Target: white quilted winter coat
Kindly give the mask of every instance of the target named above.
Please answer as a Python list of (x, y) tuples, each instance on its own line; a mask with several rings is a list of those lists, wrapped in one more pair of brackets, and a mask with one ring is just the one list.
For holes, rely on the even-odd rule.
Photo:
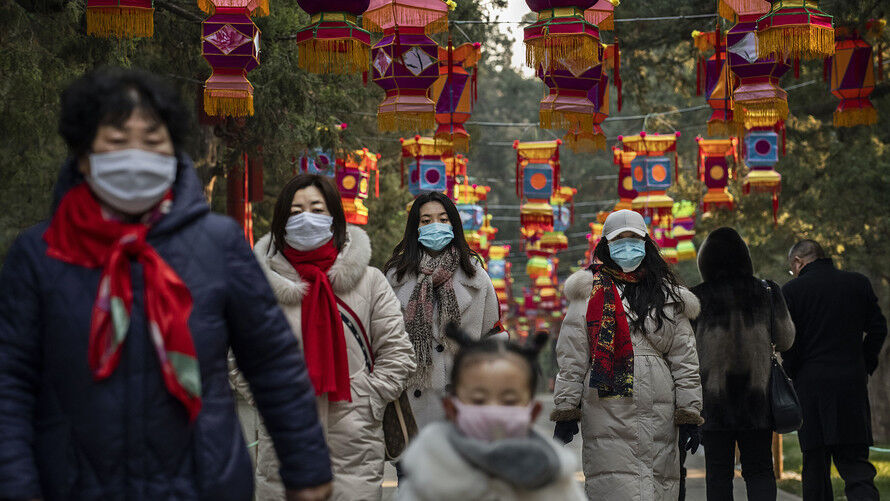
[[(452, 277), (456, 297), (460, 310), (460, 328), (474, 339), (480, 339), (484, 336), (489, 335), (492, 329), (500, 321), (500, 312), (497, 296), (489, 276), (481, 264), (474, 260), (475, 276), (469, 277), (459, 266)], [(423, 428), (426, 424), (445, 418), (441, 402), (447, 385), (456, 348), (453, 343), (445, 343), (444, 333), (439, 330), (438, 309), (434, 304), (434, 318), (433, 333), (436, 341), (434, 348), (441, 347), (442, 352), (435, 348), (432, 353), (432, 361), (431, 384), (429, 388), (408, 388), (408, 394), (412, 409), (419, 428)], [(387, 272), (387, 279), (395, 291), (403, 311), (409, 301), (417, 283), (417, 276), (413, 274), (406, 274), (401, 281), (396, 280), (394, 269)]]
[[(347, 345), (352, 394), (352, 402), (329, 402), (325, 394), (317, 398), (318, 411), (330, 451), (334, 477), (334, 500), (344, 501), (381, 499), (385, 456), (384, 439), (381, 424), (385, 407), (405, 390), (408, 375), (415, 368), (413, 348), (405, 332), (399, 303), (381, 271), (369, 266), (371, 251), (369, 238), (363, 230), (349, 225), (347, 242), (329, 271), (328, 276), (336, 296), (347, 304), (364, 327), (374, 356), (373, 372), (368, 371), (363, 345), (358, 339), (362, 336), (361, 328), (344, 319), (344, 329)], [(308, 286), (282, 254), (272, 251), (270, 256), (271, 238), (267, 235), (257, 242), (254, 251), (295, 334), (301, 341), (301, 302)], [(278, 473), (279, 466), (268, 434), (260, 428), (257, 454), (256, 499), (261, 501), (284, 500), (284, 491)]]
[[(680, 474), (678, 443), (678, 424), (701, 424), (702, 401), (698, 359), (694, 335), (689, 320), (697, 317), (700, 308), (697, 298), (685, 288), (678, 289), (683, 303), (668, 303), (663, 310), (672, 322), (665, 321), (661, 329), (655, 331), (655, 320), (646, 321), (647, 333), (631, 328), (634, 362), (633, 397), (600, 399), (595, 389), (588, 388), (591, 357), (586, 322), (587, 303), (592, 289), (593, 273), (588, 270), (581, 270), (572, 275), (564, 285), (569, 304), (556, 347), (559, 370), (554, 391), (555, 409), (550, 417), (555, 421), (580, 417), (580, 431), (583, 442), (582, 457), (588, 498), (615, 501), (662, 501), (678, 499)], [(625, 311), (631, 311), (625, 300)]]

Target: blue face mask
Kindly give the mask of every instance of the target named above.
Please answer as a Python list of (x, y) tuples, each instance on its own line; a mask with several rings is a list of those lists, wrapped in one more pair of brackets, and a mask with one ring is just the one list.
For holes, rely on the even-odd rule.
[(633, 238), (624, 238), (612, 242), (608, 244), (611, 258), (621, 267), (623, 272), (631, 272), (637, 269), (644, 258), (646, 253), (645, 246), (645, 241)]
[(440, 251), (448, 245), (454, 239), (453, 228), (450, 224), (440, 223), (431, 223), (419, 228), (419, 241), (423, 246), (432, 251), (436, 252)]

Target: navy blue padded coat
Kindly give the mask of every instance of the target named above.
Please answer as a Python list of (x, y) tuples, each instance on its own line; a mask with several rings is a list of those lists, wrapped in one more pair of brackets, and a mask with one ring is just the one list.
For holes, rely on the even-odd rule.
[[(0, 499), (91, 500), (182, 500), (249, 501), (253, 493), (253, 475), (227, 377), (227, 353), (230, 347), (249, 384), (281, 461), (281, 477), (287, 487), (294, 488), (324, 484), (332, 479), (328, 451), (316, 413), (314, 393), (295, 339), (239, 226), (232, 219), (210, 212), (199, 181), (189, 159), (180, 157), (172, 210), (148, 232), (148, 241), (189, 287), (194, 303), (189, 323), (201, 369), (203, 407), (195, 423), (190, 426), (184, 406), (165, 389), (156, 353), (147, 333), (143, 304), (143, 279), (141, 265), (131, 262), (134, 298), (131, 322), (118, 367), (108, 379), (96, 383), (88, 367), (87, 354), (91, 311), (102, 270), (76, 266), (48, 257), (43, 236), (49, 222), (43, 222), (23, 232), (10, 248), (0, 273)], [(63, 166), (56, 188), (56, 205), (66, 191), (83, 180), (72, 160)]]

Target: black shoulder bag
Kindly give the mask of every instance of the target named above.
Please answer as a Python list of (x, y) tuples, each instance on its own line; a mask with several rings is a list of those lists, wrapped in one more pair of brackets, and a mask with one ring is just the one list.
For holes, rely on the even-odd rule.
[(799, 430), (802, 424), (802, 410), (799, 399), (792, 382), (785, 372), (778, 360), (773, 342), (774, 338), (774, 330), (775, 314), (772, 296), (772, 288), (766, 280), (761, 280), (767, 291), (767, 297), (770, 308), (770, 340), (772, 349), (770, 377), (768, 389), (768, 394), (771, 410), (772, 429), (777, 433), (784, 434)]

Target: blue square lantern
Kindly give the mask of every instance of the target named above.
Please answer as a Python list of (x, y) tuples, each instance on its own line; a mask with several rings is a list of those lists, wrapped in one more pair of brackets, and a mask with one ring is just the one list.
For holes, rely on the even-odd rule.
[(419, 190), (422, 192), (436, 191), (441, 192), (445, 192), (448, 188), (447, 184), (446, 167), (445, 163), (440, 159), (422, 159), (419, 163)]
[(745, 138), (746, 155), (745, 160), (747, 165), (752, 167), (763, 166), (772, 166), (779, 162), (778, 147), (778, 136), (775, 132), (769, 131), (752, 131), (747, 134)]
[(476, 231), (480, 229), (484, 221), (484, 211), (481, 206), (472, 204), (459, 204), (457, 207), (461, 217), (462, 226), (465, 231)]
[(302, 172), (310, 174), (316, 174), (334, 178), (336, 174), (336, 170), (335, 159), (332, 152), (324, 151), (320, 148), (316, 148), (310, 151), (304, 152), (300, 159), (300, 168)]
[(631, 167), (633, 182), (633, 189), (639, 192), (664, 191), (670, 188), (673, 181), (672, 177), (671, 160), (668, 156), (639, 156), (631, 161)]
[(544, 200), (549, 201), (553, 193), (553, 167), (548, 163), (528, 163), (523, 169), (523, 194), (525, 198), (532, 200)]
[(571, 222), (571, 212), (569, 208), (564, 206), (553, 206), (554, 224), (554, 231), (561, 232), (567, 231)]

